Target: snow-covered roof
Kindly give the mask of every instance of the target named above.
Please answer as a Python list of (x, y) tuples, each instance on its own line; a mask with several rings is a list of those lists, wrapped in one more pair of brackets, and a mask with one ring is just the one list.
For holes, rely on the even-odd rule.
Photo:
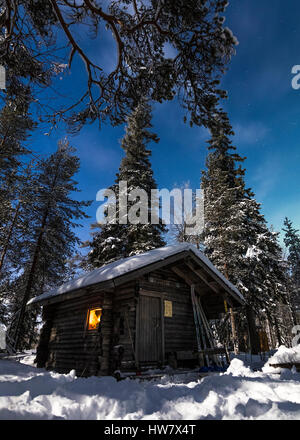
[(241, 302), (245, 302), (244, 298), (237, 288), (224, 277), (204, 254), (193, 245), (189, 243), (182, 243), (182, 244), (166, 246), (149, 251), (145, 253), (136, 255), (123, 259), (118, 260), (87, 273), (73, 280), (66, 282), (56, 289), (42, 294), (30, 300), (27, 305), (49, 299), (55, 296), (87, 287), (92, 285), (106, 282), (124, 276), (124, 275), (168, 258), (184, 252), (190, 252), (200, 259), (206, 268), (213, 272), (227, 287), (233, 294), (239, 298)]

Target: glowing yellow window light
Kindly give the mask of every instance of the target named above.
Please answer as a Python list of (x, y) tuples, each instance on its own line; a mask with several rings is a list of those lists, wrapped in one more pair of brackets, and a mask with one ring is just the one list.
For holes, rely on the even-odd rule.
[(102, 309), (100, 308), (96, 308), (94, 309), (90, 309), (89, 313), (88, 324), (88, 330), (94, 330), (98, 329), (101, 318), (102, 313)]

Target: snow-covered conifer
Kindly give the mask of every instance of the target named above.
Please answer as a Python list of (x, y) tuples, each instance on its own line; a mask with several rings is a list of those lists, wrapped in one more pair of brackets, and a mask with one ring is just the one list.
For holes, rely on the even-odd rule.
[[(98, 267), (116, 260), (120, 258), (142, 253), (155, 248), (163, 246), (165, 243), (162, 235), (165, 231), (165, 227), (159, 219), (158, 224), (151, 224), (151, 190), (157, 188), (150, 160), (151, 152), (146, 146), (152, 141), (158, 142), (159, 140), (156, 135), (150, 131), (151, 127), (151, 108), (148, 102), (142, 101), (128, 118), (126, 129), (121, 145), (125, 153), (120, 165), (114, 185), (110, 188), (115, 192), (117, 205), (116, 210), (116, 223), (107, 223), (100, 226), (100, 230), (95, 234), (90, 244), (91, 250), (88, 256), (88, 263), (93, 267)], [(119, 182), (126, 182), (128, 195), (137, 189), (143, 190), (147, 196), (147, 205), (143, 207), (146, 211), (147, 224), (138, 223), (134, 224), (129, 221), (128, 217), (122, 215), (120, 211), (119, 198), (119, 191), (123, 190)], [(130, 210), (135, 208), (139, 200), (138, 198), (130, 200), (128, 196), (127, 207), (127, 212), (130, 216)], [(120, 224), (119, 219), (127, 220), (127, 224)], [(141, 214), (141, 209), (137, 209), (137, 217), (139, 218)]]

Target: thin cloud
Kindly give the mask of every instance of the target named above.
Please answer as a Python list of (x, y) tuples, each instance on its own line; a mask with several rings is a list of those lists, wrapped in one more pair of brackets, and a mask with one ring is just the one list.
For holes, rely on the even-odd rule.
[(95, 131), (95, 135), (82, 132), (74, 141), (74, 145), (76, 145), (78, 155), (81, 162), (81, 170), (86, 172), (87, 169), (93, 171), (103, 171), (107, 174), (109, 170), (113, 170), (114, 173), (118, 171), (120, 160), (122, 154), (121, 149), (116, 145), (112, 146), (109, 142), (105, 145), (103, 140), (99, 142), (99, 132)]
[(233, 125), (234, 130), (235, 134), (235, 138), (234, 142), (238, 144), (240, 143), (249, 144), (255, 144), (264, 139), (267, 135), (269, 131), (270, 131), (268, 127), (258, 120), (257, 122), (241, 123), (237, 123)]
[(282, 165), (280, 161), (277, 157), (266, 157), (264, 161), (260, 165), (257, 169), (255, 173), (251, 177), (251, 182), (256, 194), (256, 198), (263, 203), (265, 199), (269, 196), (279, 183), (281, 179), (282, 175)]

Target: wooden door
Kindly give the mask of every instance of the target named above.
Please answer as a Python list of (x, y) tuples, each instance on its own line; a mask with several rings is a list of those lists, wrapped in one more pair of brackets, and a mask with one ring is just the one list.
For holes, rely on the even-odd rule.
[(161, 304), (161, 298), (141, 295), (139, 301), (139, 320), (138, 343), (138, 358), (139, 362), (156, 362), (162, 360), (162, 327)]

